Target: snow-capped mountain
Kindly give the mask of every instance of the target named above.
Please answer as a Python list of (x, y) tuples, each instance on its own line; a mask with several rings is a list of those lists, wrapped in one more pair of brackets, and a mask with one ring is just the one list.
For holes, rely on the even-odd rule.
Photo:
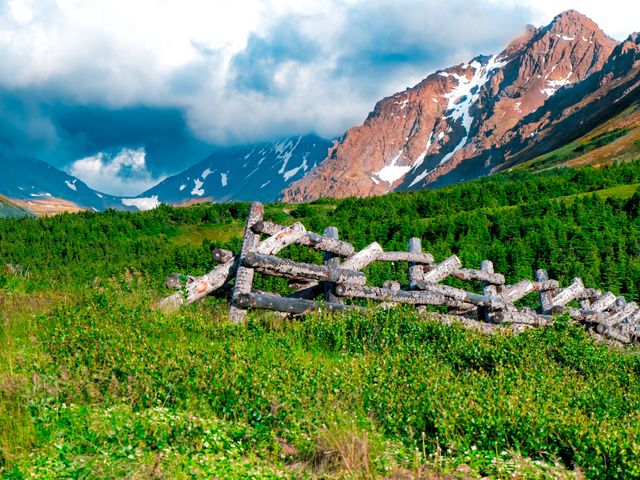
[(282, 139), (272, 142), (227, 148), (216, 151), (211, 156), (176, 175), (169, 177), (131, 201), (152, 205), (157, 203), (184, 204), (207, 201), (252, 201), (257, 200), (265, 202), (275, 201), (281, 191), (291, 183), (301, 178), (325, 158), (332, 143), (315, 135), (306, 135)]
[(47, 163), (39, 160), (27, 157), (22, 157), (0, 153), (0, 164), (2, 168), (2, 174), (0, 178), (0, 195), (7, 197), (16, 205), (35, 214), (53, 214), (65, 211), (74, 211), (87, 210), (100, 211), (110, 208), (130, 210), (137, 210), (132, 206), (123, 205), (123, 199), (95, 191), (77, 178), (67, 174)]
[(340, 197), (381, 195), (393, 191), (424, 188), (471, 179), (506, 168), (574, 139), (608, 118), (617, 115), (640, 90), (638, 86), (639, 70), (634, 55), (638, 48), (633, 36), (621, 44), (607, 36), (594, 22), (572, 9), (559, 15), (547, 26), (539, 28), (531, 26), (497, 55), (477, 57), (466, 63), (435, 72), (417, 85), (379, 101), (362, 125), (348, 130), (336, 144), (320, 167), (284, 190), (282, 198), (286, 201), (304, 201), (326, 196)]

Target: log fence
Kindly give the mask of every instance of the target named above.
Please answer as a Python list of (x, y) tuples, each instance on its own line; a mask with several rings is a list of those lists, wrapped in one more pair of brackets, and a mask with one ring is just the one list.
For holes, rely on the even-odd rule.
[[(429, 306), (440, 306), (464, 320), (476, 320), (496, 324), (503, 323), (542, 326), (552, 324), (554, 315), (566, 313), (598, 335), (622, 343), (640, 343), (640, 307), (634, 302), (627, 303), (623, 297), (616, 297), (613, 293), (587, 288), (580, 278), (574, 278), (569, 286), (561, 288), (558, 281), (549, 278), (546, 270), (537, 270), (534, 281), (526, 279), (508, 286), (503, 275), (494, 271), (493, 263), (488, 260), (482, 261), (479, 269), (464, 268), (459, 258), (454, 255), (436, 263), (433, 255), (422, 251), (420, 238), (410, 238), (406, 252), (387, 252), (376, 242), (356, 252), (353, 244), (339, 239), (336, 227), (327, 227), (321, 235), (308, 231), (301, 223), (285, 226), (265, 221), (263, 204), (256, 202), (251, 205), (240, 251), (238, 255), (223, 249), (212, 249), (212, 258), (219, 266), (201, 277), (174, 274), (166, 278), (167, 287), (181, 290), (159, 302), (163, 309), (172, 309), (194, 302), (210, 294), (222, 295), (230, 297), (229, 319), (237, 324), (244, 320), (247, 309), (262, 309), (297, 315), (320, 310), (334, 311), (363, 310), (357, 301), (378, 302), (384, 307), (400, 304), (414, 305), (422, 311)], [(390, 279), (380, 287), (368, 285), (364, 269), (373, 262), (407, 262), (408, 276), (406, 286)], [(255, 272), (289, 280), (289, 285), (294, 291), (288, 296), (256, 291), (252, 286)], [(291, 244), (303, 245), (323, 253), (323, 264), (298, 262), (278, 257), (280, 251)], [(465, 282), (471, 281), (481, 285), (482, 293), (476, 293), (441, 283), (449, 277)], [(535, 292), (539, 295), (538, 309), (517, 306), (516, 302)]]

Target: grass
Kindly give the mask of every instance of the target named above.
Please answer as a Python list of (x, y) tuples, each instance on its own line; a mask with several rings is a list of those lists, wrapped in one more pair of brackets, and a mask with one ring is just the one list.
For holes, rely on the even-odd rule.
[(636, 349), (618, 350), (594, 343), (582, 329), (560, 320), (554, 328), (532, 330), (519, 335), (484, 336), (456, 325), (446, 326), (403, 309), (366, 315), (310, 316), (303, 322), (284, 321), (269, 315), (252, 313), (246, 326), (233, 326), (226, 321), (226, 305), (212, 299), (168, 316), (152, 308), (158, 294), (147, 289), (148, 280), (134, 273), (98, 282), (83, 290), (51, 296), (26, 292), (20, 278), (13, 279), (0, 292), (3, 319), (0, 348), (0, 478), (209, 478), (550, 478), (633, 478), (639, 475), (637, 459), (640, 454), (640, 359)]

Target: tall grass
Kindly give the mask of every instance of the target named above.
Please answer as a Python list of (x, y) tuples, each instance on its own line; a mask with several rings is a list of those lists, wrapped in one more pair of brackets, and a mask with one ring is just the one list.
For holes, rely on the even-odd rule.
[(35, 315), (20, 307), (29, 294), (2, 292), (4, 318), (0, 340), (0, 471), (3, 478), (115, 477), (129, 475), (147, 478), (208, 476), (270, 478), (373, 478), (392, 475), (426, 475), (437, 470), (503, 478), (546, 478), (548, 468), (559, 478), (582, 470), (587, 478), (632, 478), (640, 476), (640, 358), (635, 349), (624, 351), (597, 344), (581, 328), (561, 320), (552, 328), (489, 336), (416, 316), (412, 310), (399, 309), (365, 315), (311, 316), (302, 321), (285, 321), (263, 314), (252, 314), (246, 326), (233, 326), (226, 321), (224, 306), (211, 301), (168, 316), (153, 309), (154, 297), (145, 290), (146, 280), (134, 275), (123, 279), (98, 282), (81, 292), (39, 306)]

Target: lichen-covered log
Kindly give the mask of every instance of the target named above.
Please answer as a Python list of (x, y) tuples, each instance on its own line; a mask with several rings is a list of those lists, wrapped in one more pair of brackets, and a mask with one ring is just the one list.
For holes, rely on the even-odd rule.
[(446, 296), (462, 303), (486, 307), (493, 309), (499, 309), (506, 308), (507, 304), (499, 297), (481, 295), (465, 291), (451, 286), (422, 281), (417, 281), (417, 287), (421, 290)]
[(602, 333), (611, 327), (617, 324), (622, 322), (629, 317), (631, 317), (636, 313), (638, 309), (638, 305), (634, 302), (630, 302), (622, 307), (619, 311), (610, 315), (604, 315), (600, 317), (600, 321), (597, 327), (598, 332)]
[(524, 297), (530, 293), (535, 291), (535, 287), (534, 283), (529, 280), (523, 280), (517, 284), (500, 287), (498, 294), (501, 298), (508, 302), (512, 303)]
[(458, 270), (462, 267), (460, 259), (457, 256), (453, 255), (442, 262), (431, 267), (425, 267), (425, 271), (422, 280), (426, 282), (435, 283), (439, 282), (448, 276), (454, 271)]
[(333, 269), (325, 266), (298, 262), (273, 256), (250, 252), (243, 260), (243, 264), (248, 267), (269, 275), (301, 281), (302, 280), (308, 280), (323, 281), (335, 283), (349, 283), (362, 284), (366, 283), (366, 276), (361, 272), (342, 268), (338, 269)]
[[(325, 282), (323, 286), (324, 287), (325, 301), (331, 303), (339, 304), (343, 303), (343, 299), (335, 295), (335, 283)], [(325, 266), (331, 269), (338, 269), (340, 265), (340, 258), (338, 255), (328, 252), (324, 252), (323, 257)], [(339, 237), (338, 228), (331, 226), (322, 231), (325, 237), (337, 240)]]
[(242, 246), (239, 255), (239, 264), (237, 269), (233, 292), (229, 310), (229, 318), (234, 323), (240, 323), (246, 318), (246, 312), (238, 305), (237, 300), (240, 294), (250, 294), (254, 275), (254, 270), (243, 265), (243, 260), (249, 252), (253, 251), (259, 246), (260, 235), (253, 232), (252, 227), (257, 223), (263, 220), (264, 206), (259, 202), (254, 202), (251, 205), (244, 234)]
[(461, 268), (457, 270), (452, 271), (450, 275), (455, 278), (466, 281), (481, 281), (493, 285), (502, 285), (505, 283), (505, 279), (504, 275), (487, 271)]
[[(497, 289), (496, 285), (491, 282), (483, 281), (483, 295), (488, 296), (497, 296)], [(491, 309), (487, 307), (478, 307), (478, 315), (480, 319), (488, 322), (492, 322), (493, 320)], [(488, 275), (494, 274), (494, 266), (492, 262), (488, 260), (481, 261), (480, 271)], [(504, 284), (504, 276), (502, 279)]]
[(395, 281), (388, 280), (383, 283), (383, 288), (389, 289), (394, 291), (398, 291), (401, 290), (401, 286), (399, 282)]
[(233, 259), (234, 259), (235, 255), (231, 251), (223, 249), (215, 248), (211, 248), (211, 252), (213, 260), (218, 263), (225, 263)]
[[(554, 294), (555, 290), (549, 289), (539, 289), (540, 309), (541, 313), (546, 314), (552, 311), (553, 306), (552, 301)], [(535, 272), (536, 280), (540, 283), (544, 283), (550, 280), (547, 271), (543, 269), (540, 269)]]
[(349, 284), (340, 284), (336, 286), (336, 294), (340, 296), (374, 300), (382, 302), (389, 302), (418, 305), (446, 305), (452, 307), (461, 307), (468, 304), (456, 300), (438, 293), (427, 292), (423, 291), (399, 291), (378, 287)]
[(508, 309), (495, 312), (493, 316), (495, 321), (498, 323), (515, 323), (540, 326), (552, 323), (552, 317), (550, 316), (540, 315), (528, 308), (521, 308), (519, 309)]
[(177, 292), (161, 301), (159, 307), (166, 310), (170, 310), (175, 309), (183, 305), (192, 303), (206, 296), (212, 292), (221, 288), (224, 284), (232, 279), (236, 273), (236, 261), (232, 260), (219, 266), (204, 276), (198, 277), (191, 283), (187, 285), (184, 292)]
[(433, 255), (427, 253), (409, 251), (410, 252), (383, 252), (378, 256), (378, 261), (397, 262), (409, 262), (417, 264), (425, 265), (429, 265), (433, 263), (434, 259)]
[(302, 314), (307, 312), (324, 310), (331, 311), (362, 310), (362, 307), (324, 302), (319, 302), (303, 299), (282, 297), (270, 294), (244, 293), (238, 296), (238, 305), (244, 308), (251, 308), (264, 309), (293, 314)]
[(295, 243), (307, 233), (305, 227), (300, 223), (298, 222), (288, 227), (285, 227), (280, 231), (272, 235), (259, 244), (256, 250), (259, 253), (270, 255), (273, 255), (283, 249), (287, 246)]
[(575, 277), (571, 285), (566, 288), (562, 290), (556, 295), (551, 299), (552, 308), (562, 307), (573, 300), (580, 298), (584, 290), (584, 286), (582, 281), (579, 277)]
[[(347, 257), (353, 254), (355, 250), (353, 246), (347, 242), (319, 235), (312, 232), (307, 232), (307, 234), (298, 239), (295, 243), (312, 247), (316, 250), (330, 252), (343, 257)], [(259, 221), (251, 229), (256, 233), (260, 233), (269, 235), (273, 235), (278, 233), (285, 227), (268, 221)]]
[(352, 270), (358, 271), (363, 269), (371, 263), (377, 260), (383, 251), (381, 246), (378, 243), (374, 242), (347, 259), (341, 264), (342, 268)]

